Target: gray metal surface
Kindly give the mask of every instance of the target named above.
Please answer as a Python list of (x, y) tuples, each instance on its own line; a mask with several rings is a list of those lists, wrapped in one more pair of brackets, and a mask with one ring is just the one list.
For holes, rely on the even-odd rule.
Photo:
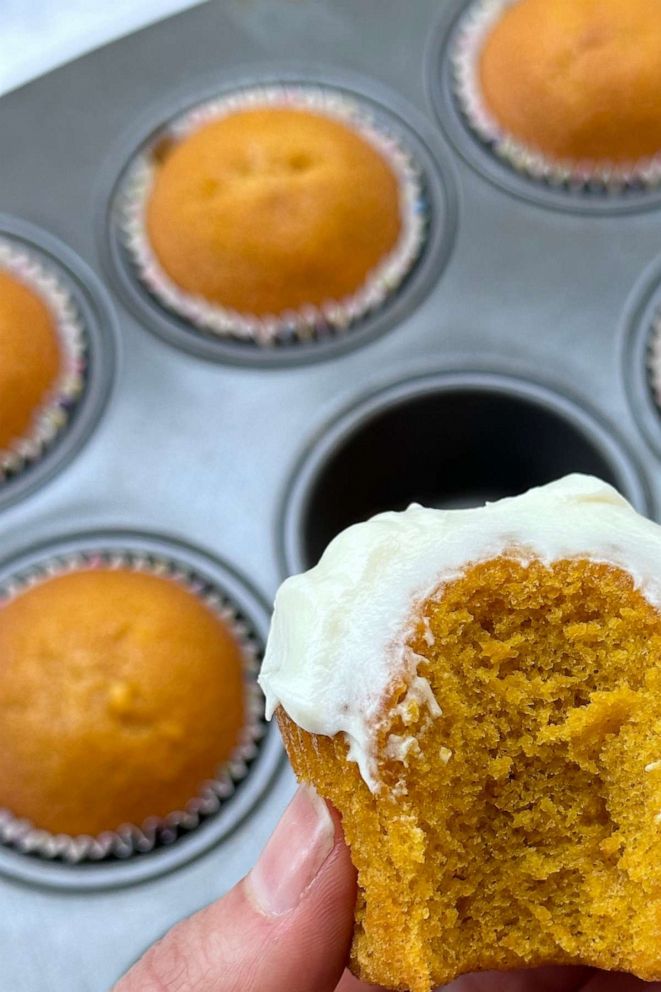
[[(109, 286), (119, 329), (119, 361), (106, 410), (81, 451), (42, 488), (0, 512), (0, 555), (4, 561), (22, 549), (75, 530), (155, 530), (218, 556), (240, 571), (263, 598), (270, 600), (286, 565), (303, 561), (333, 522), (328, 506), (336, 500), (353, 514), (352, 478), (331, 471), (325, 476), (336, 489), (331, 500), (314, 493), (314, 479), (324, 479), (323, 453), (337, 451), (338, 422), (351, 433), (380, 402), (366, 397), (392, 386), (396, 403), (416, 391), (402, 380), (452, 371), (491, 415), (493, 389), (526, 401), (502, 412), (501, 451), (518, 450), (524, 466), (515, 479), (494, 476), (493, 433), (484, 435), (484, 472), (466, 479), (466, 501), (481, 490), (511, 488), (549, 473), (596, 463), (657, 520), (661, 504), (660, 433), (642, 376), (642, 330), (656, 295), (661, 228), (658, 196), (623, 212), (562, 209), (496, 181), (480, 163), (456, 150), (437, 98), (430, 99), (430, 62), (438, 48), (439, 0), (301, 0), (227, 0), (210, 3), (98, 51), (0, 100), (0, 210), (31, 221), (65, 242)], [(392, 327), (358, 346), (310, 365), (261, 367), (208, 361), (153, 335), (116, 290), (99, 227), (118, 156), (147, 120), (170, 101), (173, 108), (235, 73), (242, 80), (274, 63), (298, 66), (301, 60), (338, 80), (371, 79), (382, 101), (388, 90), (397, 92), (397, 111), (439, 157), (439, 167), (456, 198), (457, 228), (445, 271)], [(145, 882), (97, 891), (61, 891), (0, 877), (0, 989), (10, 992), (101, 992), (171, 923), (227, 890), (251, 865), (293, 789), (292, 774), (284, 767), (254, 809), (221, 841), (182, 867)], [(361, 453), (383, 495), (406, 463), (397, 447), (371, 444), (369, 433)], [(437, 498), (460, 503), (466, 462), (453, 458), (440, 473), (457, 481)], [(434, 417), (440, 436), (465, 407), (438, 404)], [(566, 446), (549, 443), (553, 417), (565, 432)], [(432, 440), (419, 455), (442, 462), (443, 448)], [(409, 488), (398, 486), (397, 500), (417, 497), (415, 472)], [(397, 446), (406, 448), (407, 417), (398, 420)], [(321, 525), (307, 541), (305, 512)], [(542, 436), (536, 436), (537, 407), (545, 408)], [(472, 437), (475, 460), (480, 458), (480, 437)]]

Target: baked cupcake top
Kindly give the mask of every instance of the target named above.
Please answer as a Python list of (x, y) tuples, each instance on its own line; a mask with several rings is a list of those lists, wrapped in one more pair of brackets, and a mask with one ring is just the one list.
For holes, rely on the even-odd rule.
[(375, 267), (395, 249), (401, 232), (399, 180), (383, 154), (357, 130), (340, 120), (305, 108), (282, 105), (242, 109), (205, 122), (165, 149), (156, 165), (146, 209), (147, 236), (158, 263), (175, 285), (187, 293), (241, 314), (262, 317), (345, 299), (360, 290)]
[(516, 0), (506, 4), (484, 38), (478, 60), (477, 80), (486, 109), (499, 127), (516, 141), (552, 159), (563, 162), (623, 165), (635, 163), (661, 154), (661, 57), (661, 21), (657, 0)]
[(55, 318), (49, 307), (39, 294), (12, 273), (0, 267), (0, 454), (30, 434), (40, 413), (51, 398), (62, 370), (62, 355)]
[(573, 475), (543, 487), (475, 509), (442, 511), (414, 505), (404, 512), (384, 513), (344, 531), (331, 542), (317, 566), (305, 573), (285, 580), (278, 593), (260, 681), (267, 699), (267, 714), (279, 707), (306, 732), (328, 736), (344, 733), (353, 759), (371, 788), (377, 788), (375, 746), (380, 712), (393, 681), (406, 682), (409, 700), (437, 715), (439, 707), (426, 680), (417, 676), (418, 655), (409, 649), (420, 605), (470, 567), (506, 555), (520, 562), (538, 561), (546, 565), (572, 558), (610, 565), (631, 575), (638, 590), (655, 606), (661, 609), (661, 527), (639, 515), (610, 485), (589, 476)]
[(173, 579), (124, 568), (100, 567), (68, 572), (39, 582), (0, 605), (0, 713), (3, 729), (3, 746), (0, 750), (0, 804), (16, 817), (29, 819), (35, 827), (56, 833), (93, 835), (182, 810), (232, 754), (244, 723), (245, 712), (241, 649), (230, 629), (201, 599)]

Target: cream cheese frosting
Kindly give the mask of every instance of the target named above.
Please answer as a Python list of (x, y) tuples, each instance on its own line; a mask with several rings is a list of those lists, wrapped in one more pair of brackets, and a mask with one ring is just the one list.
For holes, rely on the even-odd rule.
[(407, 646), (420, 604), (471, 566), (509, 552), (524, 561), (539, 560), (546, 564), (566, 558), (582, 558), (624, 569), (650, 603), (661, 609), (661, 526), (639, 515), (617, 491), (604, 482), (591, 476), (571, 475), (543, 487), (475, 509), (439, 511), (414, 504), (402, 512), (385, 512), (343, 531), (329, 545), (318, 564), (305, 573), (287, 578), (277, 593), (270, 634), (259, 681), (266, 696), (268, 717), (280, 705), (292, 720), (307, 732), (329, 736), (344, 734), (349, 744), (349, 757), (358, 763), (362, 776), (372, 790), (379, 784), (374, 741), (383, 700), (394, 679), (404, 678), (415, 697), (428, 706), (431, 717), (442, 711), (442, 700), (435, 700), (428, 683), (416, 673), (419, 660)]

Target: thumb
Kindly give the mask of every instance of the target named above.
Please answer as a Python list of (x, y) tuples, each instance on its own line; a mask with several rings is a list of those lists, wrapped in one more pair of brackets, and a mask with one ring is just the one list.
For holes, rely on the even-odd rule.
[(355, 877), (338, 819), (312, 789), (303, 785), (297, 792), (252, 872), (222, 899), (174, 927), (162, 940), (152, 947), (115, 988), (113, 992), (332, 992), (340, 980), (348, 954), (352, 933), (355, 896)]

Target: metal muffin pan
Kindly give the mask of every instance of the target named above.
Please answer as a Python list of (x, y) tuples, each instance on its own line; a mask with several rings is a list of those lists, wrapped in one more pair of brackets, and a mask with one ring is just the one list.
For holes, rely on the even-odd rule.
[[(112, 298), (122, 358), (109, 401), (86, 442), (55, 475), (0, 511), (1, 568), (72, 533), (160, 533), (240, 572), (258, 600), (270, 601), (284, 572), (313, 560), (335, 528), (367, 511), (414, 498), (454, 506), (512, 491), (574, 469), (599, 472), (618, 485), (640, 509), (659, 519), (661, 492), (658, 427), (641, 363), (648, 301), (655, 295), (661, 245), (661, 212), (656, 194), (601, 205), (555, 190), (525, 194), (488, 177), (447, 140), (429, 91), (452, 17), (433, 0), (404, 5), (393, 0), (213, 0), (76, 61), (0, 99), (0, 210), (35, 224), (68, 246), (48, 247), (92, 297)], [(287, 357), (233, 353), (158, 314), (150, 300), (137, 301), (113, 260), (107, 223), (112, 191), (126, 160), (155, 125), (206, 94), (234, 83), (288, 77), (333, 84), (382, 105), (402, 122), (443, 191), (447, 230), (436, 229), (443, 247), (371, 326), (352, 330), (341, 342)], [(67, 868), (28, 860), (4, 851), (0, 860), (0, 987), (17, 992), (104, 992), (127, 966), (174, 922), (223, 893), (250, 868), (293, 790), (293, 776), (283, 761), (275, 776), (266, 775), (244, 810), (226, 806), (233, 828), (222, 837), (195, 831), (162, 852), (157, 872), (145, 860), (100, 866), (96, 883)], [(264, 624), (258, 607), (251, 622)]]

